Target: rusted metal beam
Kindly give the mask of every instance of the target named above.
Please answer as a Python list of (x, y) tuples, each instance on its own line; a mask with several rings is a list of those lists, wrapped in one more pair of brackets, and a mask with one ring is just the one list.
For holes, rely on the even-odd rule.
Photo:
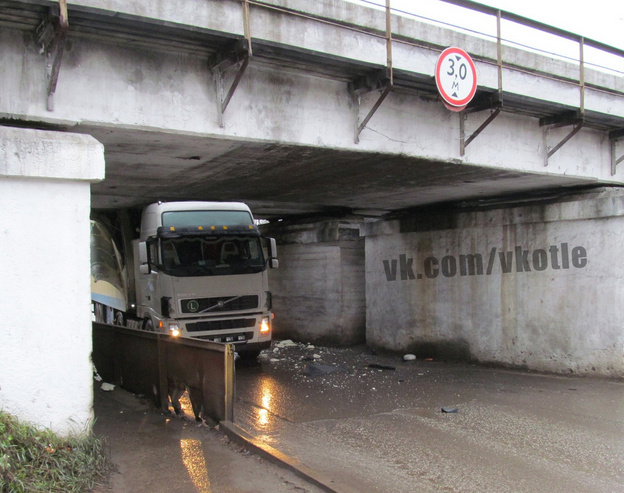
[[(498, 88), (497, 92), (475, 101), (460, 113), (460, 155), (464, 157), (466, 148), (501, 112), (503, 107), (503, 74), (501, 24), (501, 10), (496, 10), (497, 30), (497, 58)], [(490, 115), (466, 140), (465, 136), (465, 124), (468, 114), (482, 111), (490, 109)]]
[(48, 83), (47, 106), (48, 111), (54, 111), (54, 96), (56, 89), (61, 66), (65, 43), (69, 28), (67, 5), (67, 0), (59, 0), (58, 6), (50, 7), (46, 18), (37, 29), (35, 36), (36, 40), (42, 47), (46, 57), (46, 68)]
[(463, 112), (460, 115), (460, 155), (464, 157), (466, 147), (494, 120), (500, 113), (502, 109), (502, 103), (497, 106), (492, 108), (490, 116), (472, 133), (468, 139), (465, 139), (465, 119), (467, 118), (467, 114)]
[[(384, 89), (376, 102), (362, 121), (357, 127), (354, 142), (359, 144), (359, 136), (377, 110), (381, 105), (392, 89), (393, 85), (392, 39), (390, 0), (386, 0), (386, 44), (387, 60), (386, 67), (383, 71), (383, 79), (379, 78), (378, 82), (383, 80), (382, 84), (377, 89)], [(360, 99), (358, 90), (363, 93), (366, 86), (361, 84), (356, 88), (357, 84), (350, 84), (350, 89), (357, 98), (357, 106), (359, 110)], [(378, 77), (378, 72), (373, 78)]]
[(585, 75), (584, 52), (584, 38), (580, 36), (579, 43), (579, 77), (580, 99), (580, 103), (579, 105), (581, 117), (583, 117), (585, 113)]
[(243, 60), (229, 89), (228, 92), (222, 102), (221, 109), (221, 113), (224, 113), (235, 91), (238, 86), (243, 75), (248, 65), (249, 61), (249, 57), (245, 57)]
[[(215, 77), (217, 85), (217, 104), (218, 108), (219, 126), (224, 127), (223, 114), (227, 108), (248, 66), (250, 59), (250, 50), (249, 45), (246, 40), (239, 40), (233, 47), (223, 52), (217, 54), (210, 59), (208, 64)], [(236, 66), (238, 67), (233, 80), (227, 92), (224, 97), (224, 75), (227, 70)]]
[(247, 43), (248, 56), (252, 56), (252, 49), (250, 27), (250, 21), (249, 4), (249, 0), (242, 0), (243, 4), (243, 10), (244, 32), (244, 36)]
[(575, 124), (573, 129), (569, 132), (567, 136), (562, 139), (559, 143), (548, 152), (547, 157), (549, 158), (555, 153), (564, 145), (575, 135), (580, 131), (584, 124), (584, 121), (580, 121)]
[[(583, 128), (585, 122), (582, 109), (567, 111), (555, 116), (546, 118), (541, 118), (539, 122), (540, 127), (547, 127), (544, 131), (544, 147), (546, 152), (544, 165), (548, 166), (549, 158), (559, 150), (575, 135)], [(555, 128), (573, 125), (573, 129), (557, 144), (554, 147), (550, 148), (549, 143), (549, 132), (550, 128)]]
[(497, 60), (498, 82), (498, 99), (502, 104), (503, 96), (503, 77), (502, 44), (502, 37), (501, 16), (502, 14), (500, 9), (499, 9), (496, 16), (497, 20)]
[[(220, 54), (218, 54), (209, 61), (209, 67), (215, 75), (217, 86), (218, 120), (220, 127), (224, 127), (223, 115), (229, 104), (248, 66), (252, 53), (252, 46), (250, 30), (250, 19), (249, 0), (241, 0), (243, 15), (244, 41), (238, 41), (233, 50)], [(238, 69), (234, 78), (225, 96), (223, 96), (223, 76), (226, 70), (235, 65), (238, 65)]]

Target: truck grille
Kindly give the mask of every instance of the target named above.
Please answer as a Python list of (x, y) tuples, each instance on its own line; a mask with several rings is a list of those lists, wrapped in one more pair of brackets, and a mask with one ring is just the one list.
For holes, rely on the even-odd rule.
[(205, 310), (210, 313), (235, 311), (253, 309), (258, 308), (259, 298), (257, 295), (248, 295), (239, 297), (233, 296), (228, 296), (197, 299), (186, 299), (181, 301), (181, 309), (182, 313), (199, 313)]
[(256, 319), (252, 318), (243, 318), (239, 319), (220, 320), (210, 321), (205, 321), (194, 323), (187, 323), (186, 328), (188, 332), (216, 331), (221, 330), (227, 330), (245, 328), (254, 327), (256, 324)]

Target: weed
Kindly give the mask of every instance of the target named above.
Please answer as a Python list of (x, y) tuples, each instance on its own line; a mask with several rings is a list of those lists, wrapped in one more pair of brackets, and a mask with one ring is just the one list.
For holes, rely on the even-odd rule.
[(49, 430), (41, 430), (31, 425), (22, 423), (8, 413), (0, 411), (0, 493), (45, 492), (88, 492), (97, 484), (105, 481), (108, 475), (113, 469), (113, 465), (106, 450), (104, 441), (90, 433), (67, 437), (59, 437)]

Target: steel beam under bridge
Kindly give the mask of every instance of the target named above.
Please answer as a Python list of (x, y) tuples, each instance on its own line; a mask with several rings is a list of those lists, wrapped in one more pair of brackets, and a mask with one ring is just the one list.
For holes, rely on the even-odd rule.
[(226, 420), (233, 421), (234, 375), (234, 352), (232, 344), (222, 344), (186, 338), (178, 338), (168, 335), (93, 322), (93, 362), (102, 379), (116, 384), (131, 392), (153, 397), (155, 405), (164, 411), (168, 409), (170, 395), (188, 386), (191, 402), (202, 405), (202, 417), (218, 422)]

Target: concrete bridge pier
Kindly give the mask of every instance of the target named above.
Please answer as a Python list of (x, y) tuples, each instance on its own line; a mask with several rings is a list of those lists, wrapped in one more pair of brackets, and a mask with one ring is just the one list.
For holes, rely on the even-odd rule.
[(275, 336), (281, 338), (293, 338), (300, 341), (342, 346), (354, 345), (365, 342), (366, 314), (364, 258), (364, 238), (360, 236), (361, 220), (348, 220), (326, 219), (313, 222), (293, 224), (277, 223), (264, 226), (264, 233), (277, 239), (280, 267), (271, 271), (269, 281), (273, 297), (273, 305), (276, 316), (274, 323)]
[(0, 269), (2, 281), (0, 285), (0, 311), (3, 323), (0, 332), (0, 409), (63, 435), (90, 430), (92, 419), (91, 313), (89, 274), (90, 268), (90, 183), (104, 179), (104, 147), (91, 136), (16, 128), (0, 127), (0, 210), (3, 214), (0, 229)]

